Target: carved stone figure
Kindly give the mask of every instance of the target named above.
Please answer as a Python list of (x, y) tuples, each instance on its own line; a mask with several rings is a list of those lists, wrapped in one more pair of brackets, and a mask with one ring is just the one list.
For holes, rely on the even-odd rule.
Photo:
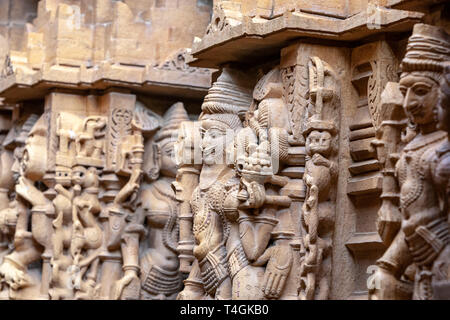
[(317, 57), (311, 57), (309, 65), (309, 89), (311, 98), (309, 114), (303, 133), (306, 139), (306, 164), (303, 179), (307, 189), (304, 203), (302, 207), (302, 224), (304, 228), (303, 244), (305, 252), (301, 265), (299, 299), (328, 299), (331, 283), (331, 256), (332, 238), (334, 223), (334, 208), (330, 200), (330, 192), (337, 176), (337, 164), (330, 160), (333, 149), (332, 145), (336, 131), (334, 121), (325, 119), (324, 109), (329, 108), (333, 109), (336, 92), (335, 84), (325, 80), (327, 77), (334, 81), (334, 71), (323, 61)]
[(150, 155), (150, 163), (146, 164), (145, 177), (141, 187), (136, 214), (140, 215), (141, 224), (146, 222), (147, 228), (147, 236), (141, 245), (144, 250), (140, 256), (141, 276), (141, 299), (175, 299), (181, 289), (182, 281), (179, 265), (177, 248), (178, 236), (178, 203), (171, 185), (175, 179), (177, 167), (174, 161), (174, 146), (176, 134), (180, 123), (189, 119), (182, 103), (178, 102), (167, 111), (164, 116), (162, 127), (157, 133), (147, 151)]
[(402, 62), (402, 72), (400, 82), (400, 90), (404, 96), (403, 107), (408, 118), (416, 127), (417, 134), (404, 148), (396, 165), (396, 173), (400, 187), (400, 208), (403, 218), (401, 228), (385, 253), (377, 262), (379, 269), (374, 283), (379, 287), (373, 291), (372, 298), (386, 299), (405, 298), (408, 292), (403, 289), (400, 278), (411, 263), (415, 263), (416, 269), (412, 299), (430, 299), (434, 297), (432, 283), (448, 277), (446, 268), (450, 254), (450, 236), (448, 220), (448, 212), (444, 211), (439, 199), (439, 187), (435, 184), (433, 175), (436, 155), (436, 151), (449, 140), (447, 132), (438, 130), (434, 110), (438, 103), (440, 81), (444, 65), (450, 58), (449, 35), (439, 28), (423, 24), (417, 24), (409, 40), (406, 55)]
[(126, 183), (115, 196), (112, 206), (108, 208), (109, 214), (109, 233), (106, 241), (108, 250), (113, 250), (120, 248), (123, 261), (122, 271), (123, 275), (119, 280), (115, 281), (111, 298), (114, 299), (139, 299), (140, 290), (139, 271), (140, 273), (139, 258), (139, 240), (142, 236), (144, 232), (143, 226), (137, 222), (138, 217), (135, 211), (142, 174), (142, 170), (144, 153), (144, 146), (140, 123), (136, 123), (133, 118), (132, 125), (132, 135), (121, 146), (118, 159), (123, 159), (118, 162), (120, 165), (116, 172), (129, 172), (129, 179)]
[[(51, 256), (52, 247), (51, 240), (51, 221), (49, 217), (54, 216), (54, 208), (52, 204), (34, 184), (44, 176), (46, 164), (46, 140), (47, 132), (44, 124), (45, 113), (34, 125), (28, 135), (20, 164), (20, 174), (15, 189), (21, 203), (30, 204), (31, 208), (30, 212), (27, 210), (20, 211), (14, 237), (14, 242), (15, 250), (10, 254), (5, 257), (0, 269), (0, 274), (12, 290), (17, 290), (23, 287), (35, 284), (31, 278), (27, 273), (27, 266), (31, 263), (39, 260), (41, 256), (46, 258)], [(44, 279), (40, 285), (40, 294), (43, 295), (47, 294), (48, 286)], [(31, 219), (31, 232), (28, 227)]]
[(104, 153), (104, 139), (102, 139), (105, 135), (104, 129), (106, 125), (106, 121), (104, 117), (93, 116), (88, 117), (84, 120), (82, 133), (76, 137), (76, 141), (77, 161), (79, 164), (83, 164), (86, 162), (91, 165), (97, 164), (97, 166), (102, 166), (102, 153)]
[(237, 195), (239, 181), (235, 174), (235, 170), (227, 165), (227, 147), (233, 143), (234, 132), (242, 129), (242, 119), (250, 103), (249, 90), (234, 82), (239, 76), (236, 71), (225, 69), (208, 93), (202, 106), (201, 127), (203, 134), (201, 145), (202, 149), (202, 161), (203, 165), (200, 173), (199, 184), (193, 192), (191, 202), (193, 217), (193, 225), (192, 229), (195, 241), (193, 252), (195, 259), (189, 276), (185, 281), (185, 286), (178, 296), (178, 299), (231, 299), (233, 295), (233, 282), (239, 272), (244, 273), (244, 269), (248, 265), (247, 260), (243, 252), (235, 222), (237, 217), (237, 208), (238, 204)]
[(0, 0), (0, 299), (83, 300), (143, 300), (202, 299), (207, 300), (450, 299), (450, 65), (450, 2), (445, 0), (244, 0)]
[[(251, 282), (257, 293), (252, 297), (258, 299), (296, 299), (297, 295), (293, 280), (296, 275), (290, 272), (294, 264), (294, 253), (291, 245), (294, 236), (293, 219), (296, 215), (295, 211), (290, 211), (291, 199), (287, 196), (282, 194), (282, 188), (288, 184), (290, 178), (278, 175), (288, 158), (288, 136), (290, 129), (287, 109), (282, 97), (283, 96), (280, 69), (275, 67), (262, 77), (255, 86), (253, 93), (253, 104), (247, 115), (247, 126), (237, 137), (237, 158), (236, 162), (237, 170), (241, 178), (241, 183), (238, 198), (241, 202), (238, 221), (239, 225), (239, 230), (243, 248), (251, 267), (260, 272), (264, 270), (263, 280), (259, 286)], [(255, 283), (260, 282), (254, 278)]]
[[(438, 122), (437, 127), (441, 130), (447, 132), (447, 140), (435, 151), (436, 153), (432, 169), (439, 200), (439, 205), (444, 221), (447, 216), (447, 223), (450, 223), (450, 209), (449, 205), (450, 193), (450, 109), (450, 66), (447, 64), (442, 77), (440, 91), (440, 101), (434, 112)], [(449, 261), (450, 257), (448, 255), (434, 263), (433, 270), (435, 273), (435, 277), (433, 280), (433, 294), (435, 299), (448, 299), (450, 296), (450, 280)]]
[[(14, 193), (16, 185), (20, 176), (20, 164), (26, 140), (29, 132), (39, 117), (34, 114), (18, 120), (9, 131), (2, 144), (1, 161), (1, 173), (0, 177), (1, 187), (1, 205), (0, 216), (1, 248), (0, 255), (1, 263), (3, 263), (3, 258), (10, 253), (13, 248), (14, 236), (19, 216), (24, 217), (27, 209), (25, 205)], [(8, 289), (4, 285), (5, 295), (9, 297)], [(22, 280), (17, 279), (18, 283)]]

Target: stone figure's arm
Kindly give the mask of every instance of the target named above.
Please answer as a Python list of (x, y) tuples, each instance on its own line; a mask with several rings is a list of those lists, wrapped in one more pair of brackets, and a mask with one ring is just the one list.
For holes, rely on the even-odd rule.
[(407, 268), (412, 262), (412, 258), (409, 252), (404, 233), (401, 229), (395, 237), (393, 241), (382, 257), (377, 262), (378, 269), (373, 278), (374, 283), (373, 288), (369, 290), (369, 299), (380, 299), (384, 300), (401, 299), (401, 295), (402, 285), (400, 281), (400, 278)]

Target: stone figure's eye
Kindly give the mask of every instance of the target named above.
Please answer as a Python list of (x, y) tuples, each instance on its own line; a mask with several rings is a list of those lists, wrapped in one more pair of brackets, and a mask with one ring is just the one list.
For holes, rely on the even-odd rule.
[(399, 89), (403, 96), (406, 96), (407, 90), (407, 88), (403, 86), (400, 86)]
[(413, 88), (414, 93), (419, 96), (422, 96), (427, 95), (431, 88), (428, 86), (422, 85), (424, 84), (418, 84), (420, 85), (415, 85)]

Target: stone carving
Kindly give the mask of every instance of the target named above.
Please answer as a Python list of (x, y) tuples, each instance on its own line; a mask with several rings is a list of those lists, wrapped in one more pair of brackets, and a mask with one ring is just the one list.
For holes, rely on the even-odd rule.
[(144, 227), (137, 222), (136, 205), (140, 184), (140, 180), (143, 172), (142, 167), (145, 148), (144, 150), (143, 138), (139, 127), (133, 120), (132, 127), (132, 134), (129, 139), (122, 142), (119, 154), (119, 158), (124, 160), (118, 162), (119, 166), (116, 171), (124, 175), (128, 173), (129, 179), (117, 193), (114, 198), (112, 206), (108, 208), (109, 214), (109, 230), (107, 242), (107, 248), (112, 251), (118, 248), (121, 250), (123, 262), (123, 276), (114, 283), (111, 299), (139, 299), (140, 287), (139, 274), (140, 270), (139, 261), (139, 240), (142, 236), (144, 232)]
[[(46, 162), (46, 143), (47, 131), (44, 122), (46, 115), (44, 114), (33, 126), (28, 135), (19, 165), (20, 175), (15, 186), (15, 190), (18, 197), (16, 200), (26, 207), (29, 203), (31, 207), (30, 213), (27, 209), (19, 211), (18, 219), (14, 236), (14, 251), (6, 256), (0, 268), (0, 275), (13, 291), (29, 286), (38, 285), (32, 277), (28, 274), (27, 269), (28, 265), (42, 258), (43, 260), (43, 268), (48, 269), (52, 250), (51, 237), (51, 219), (55, 211), (53, 205), (35, 185), (35, 183), (43, 178), (45, 172)], [(38, 293), (44, 295), (48, 287), (48, 279), (43, 276)], [(28, 229), (31, 224), (31, 230)]]
[(185, 286), (178, 296), (178, 299), (230, 299), (235, 296), (235, 286), (237, 279), (244, 275), (248, 262), (243, 251), (236, 222), (238, 205), (237, 194), (239, 186), (239, 180), (236, 176), (235, 170), (227, 165), (227, 147), (233, 144), (234, 132), (242, 129), (242, 120), (251, 101), (248, 89), (233, 82), (239, 76), (235, 72), (225, 69), (209, 91), (202, 106), (202, 113), (200, 117), (202, 134), (202, 168), (200, 173), (198, 186), (194, 189), (191, 200), (193, 219), (192, 231), (195, 239), (195, 245), (193, 249), (194, 261), (189, 276), (184, 282)]
[(193, 218), (190, 202), (194, 190), (198, 184), (198, 177), (200, 172), (202, 160), (202, 155), (195, 142), (201, 141), (199, 122), (181, 122), (178, 133), (177, 140), (174, 146), (174, 150), (177, 169), (176, 181), (172, 182), (173, 189), (175, 190), (176, 198), (179, 203), (178, 217), (179, 229), (179, 243), (177, 250), (180, 264), (179, 271), (185, 274), (189, 274), (194, 260), (193, 250), (195, 244), (194, 235), (192, 234)]
[(182, 281), (177, 253), (179, 223), (178, 218), (178, 203), (171, 185), (175, 179), (177, 166), (174, 162), (174, 147), (175, 139), (180, 123), (189, 119), (182, 103), (178, 102), (167, 111), (164, 116), (162, 127), (156, 134), (148, 151), (151, 159), (147, 164), (144, 181), (141, 186), (137, 213), (140, 217), (141, 223), (146, 222), (148, 233), (147, 237), (141, 246), (145, 249), (140, 257), (141, 275), (141, 299), (175, 299), (181, 289)]
[(214, 6), (213, 15), (211, 19), (212, 22), (208, 25), (206, 30), (206, 34), (214, 34), (212, 33), (223, 31), (225, 28), (238, 25), (242, 23), (243, 17), (239, 7), (239, 3), (233, 3), (233, 1), (222, 1)]
[(87, 118), (83, 121), (82, 132), (76, 137), (76, 154), (77, 152), (76, 160), (79, 165), (83, 165), (101, 167), (103, 166), (102, 160), (103, 162), (102, 156), (105, 152), (104, 143), (106, 120), (104, 117), (92, 116)]
[[(450, 65), (447, 64), (442, 77), (440, 90), (441, 92), (441, 98), (435, 111), (435, 115), (438, 121), (437, 128), (443, 131), (447, 132), (447, 140), (437, 149), (433, 165), (433, 179), (437, 187), (437, 191), (439, 200), (439, 207), (442, 213), (443, 218), (447, 217), (447, 222), (450, 223), (450, 209), (449, 205), (450, 193), (450, 110)], [(450, 295), (450, 278), (448, 270), (448, 262), (449, 258), (448, 255), (442, 261), (434, 262), (433, 270), (437, 273), (432, 284), (433, 290), (433, 295), (435, 299), (448, 299)], [(445, 274), (445, 268), (447, 265), (447, 274)]]
[(0, 78), (6, 78), (11, 75), (15, 73), (14, 72), (11, 62), (8, 43), (4, 37), (0, 35)]
[(257, 288), (260, 292), (254, 297), (260, 299), (296, 299), (296, 289), (290, 286), (295, 276), (291, 273), (294, 263), (294, 253), (290, 243), (294, 235), (292, 224), (296, 212), (290, 212), (291, 199), (288, 195), (283, 195), (282, 188), (288, 184), (289, 178), (278, 174), (284, 166), (288, 158), (289, 150), (288, 135), (290, 131), (289, 116), (283, 98), (283, 89), (280, 69), (276, 66), (260, 79), (253, 90), (253, 102), (246, 116), (246, 126), (239, 135), (237, 141), (237, 150), (236, 165), (241, 181), (238, 199), (242, 202), (240, 206), (241, 210), (238, 220), (244, 251), (252, 267), (263, 267), (264, 273), (261, 285)]
[(324, 119), (323, 108), (334, 108), (336, 92), (334, 86), (326, 85), (325, 76), (335, 81), (333, 71), (324, 61), (317, 57), (311, 57), (309, 65), (309, 91), (311, 99), (307, 122), (303, 133), (306, 138), (306, 164), (303, 179), (307, 188), (305, 200), (302, 209), (302, 224), (306, 232), (303, 238), (303, 243), (305, 252), (300, 271), (300, 286), (299, 299), (328, 299), (331, 282), (331, 256), (332, 236), (334, 228), (334, 208), (330, 200), (330, 190), (335, 182), (337, 175), (337, 164), (329, 159), (332, 152), (333, 138), (336, 134), (335, 124), (331, 121)]
[(384, 1), (375, 7), (371, 1), (213, 0), (101, 0), (90, 6), (88, 1), (0, 0), (0, 237), (0, 299), (104, 300), (239, 299), (267, 300), (360, 299), (448, 299), (450, 295), (449, 156), (450, 49), (448, 3), (441, 0), (410, 1), (406, 0)]
[(380, 102), (381, 107), (378, 113), (378, 119), (380, 123), (376, 132), (376, 139), (371, 142), (376, 147), (378, 159), (383, 167), (383, 192), (381, 196), (383, 202), (378, 213), (377, 227), (380, 235), (385, 244), (389, 245), (400, 228), (401, 222), (401, 214), (399, 208), (399, 202), (400, 196), (398, 188), (398, 184), (395, 177), (395, 166), (399, 158), (399, 152), (403, 146), (401, 135), (402, 131), (407, 125), (406, 117), (402, 107), (403, 97), (400, 92), (398, 87), (398, 83), (392, 82), (388, 82), (384, 90)]
[(202, 142), (203, 157), (199, 183), (192, 196), (191, 203), (193, 214), (193, 231), (196, 242), (193, 251), (195, 259), (184, 289), (178, 299), (295, 299), (297, 295), (291, 272), (293, 264), (292, 232), (289, 208), (291, 200), (288, 196), (280, 195), (280, 187), (287, 185), (289, 178), (276, 175), (280, 161), (286, 161), (288, 153), (287, 132), (285, 128), (288, 124), (286, 107), (282, 99), (282, 86), (279, 68), (274, 68), (257, 83), (253, 92), (253, 103), (244, 76), (235, 70), (225, 68), (203, 102), (201, 121), (204, 134)]
[[(406, 53), (401, 65), (402, 71), (399, 88), (404, 97), (403, 102), (404, 111), (410, 122), (414, 124), (415, 136), (409, 137), (395, 168), (400, 188), (400, 209), (402, 216), (401, 228), (385, 253), (377, 262), (379, 269), (374, 280), (378, 287), (372, 291), (371, 298), (386, 299), (400, 299), (410, 297), (414, 299), (430, 299), (434, 298), (433, 283), (448, 280), (449, 235), (448, 212), (440, 203), (438, 190), (443, 188), (435, 180), (436, 175), (441, 176), (434, 166), (440, 162), (439, 149), (448, 141), (448, 133), (437, 129), (437, 120), (433, 112), (439, 101), (439, 83), (444, 66), (449, 60), (450, 47), (449, 36), (439, 28), (423, 24), (416, 24), (409, 40)], [(405, 283), (408, 277), (407, 267), (413, 263), (415, 268), (412, 291)], [(440, 118), (442, 125), (446, 121)]]
[(180, 71), (192, 73), (196, 72), (197, 73), (208, 73), (211, 71), (208, 69), (202, 69), (191, 67), (186, 63), (186, 55), (190, 55), (190, 49), (184, 49), (172, 55), (162, 63), (157, 63), (153, 67), (161, 70), (176, 71)]
[[(9, 131), (2, 144), (3, 149), (1, 153), (1, 205), (0, 216), (1, 258), (2, 259), (12, 251), (15, 232), (19, 217), (26, 217), (26, 207), (23, 202), (14, 194), (15, 186), (18, 182), (20, 175), (20, 166), (27, 136), (31, 129), (38, 119), (37, 115), (34, 114), (18, 120)], [(8, 280), (17, 287), (24, 283), (26, 277), (22, 272), (18, 272), (19, 277)], [(9, 296), (9, 290), (4, 285), (3, 290), (6, 296)]]

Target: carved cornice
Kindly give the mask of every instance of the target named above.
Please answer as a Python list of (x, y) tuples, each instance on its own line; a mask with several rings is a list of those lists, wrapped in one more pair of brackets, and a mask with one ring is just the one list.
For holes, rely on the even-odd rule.
[(194, 41), (191, 58), (186, 62), (192, 66), (215, 68), (224, 63), (236, 61), (242, 62), (251, 61), (275, 54), (291, 40), (301, 37), (310, 38), (315, 38), (320, 40), (355, 41), (374, 35), (387, 32), (402, 32), (410, 30), (414, 24), (420, 22), (425, 14), (419, 12), (400, 10), (382, 7), (375, 7), (373, 11), (363, 10), (352, 16), (339, 19), (332, 17), (310, 13), (285, 11), (281, 16), (268, 20), (255, 20), (248, 16), (244, 16), (241, 23), (235, 24), (223, 23), (214, 21), (211, 23), (219, 23), (221, 28), (209, 28), (210, 32), (205, 35), (200, 41)]

